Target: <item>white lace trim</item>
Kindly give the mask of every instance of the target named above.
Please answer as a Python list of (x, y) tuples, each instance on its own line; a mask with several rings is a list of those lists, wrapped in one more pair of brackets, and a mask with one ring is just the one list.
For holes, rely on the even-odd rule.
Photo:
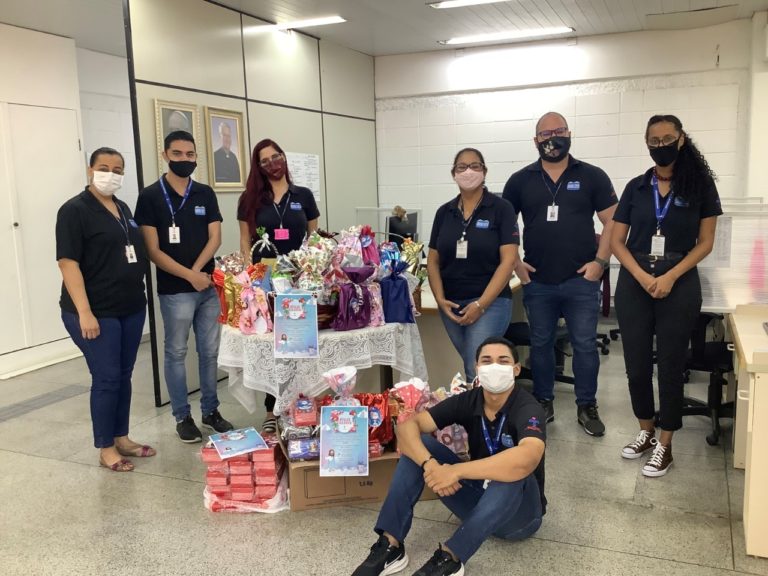
[(319, 343), (320, 359), (274, 359), (273, 334), (259, 335), (244, 335), (237, 329), (227, 326), (222, 327), (221, 340), (218, 358), (219, 367), (229, 374), (229, 391), (252, 414), (257, 408), (256, 391), (267, 392), (277, 397), (275, 412), (283, 412), (300, 393), (310, 396), (318, 395), (326, 388), (319, 375), (326, 371), (350, 364), (360, 369), (380, 365), (390, 365), (408, 377), (414, 376), (428, 382), (427, 368), (417, 325), (392, 323), (377, 327), (370, 327), (357, 330), (340, 332), (329, 330), (320, 331)]

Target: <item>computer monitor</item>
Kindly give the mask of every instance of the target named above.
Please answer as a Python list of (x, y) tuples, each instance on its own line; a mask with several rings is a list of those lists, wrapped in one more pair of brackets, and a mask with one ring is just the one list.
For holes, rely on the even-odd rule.
[(387, 225), (388, 241), (396, 243), (401, 248), (404, 238), (410, 238), (415, 241), (418, 241), (418, 213), (407, 213), (407, 220), (394, 216), (387, 217)]

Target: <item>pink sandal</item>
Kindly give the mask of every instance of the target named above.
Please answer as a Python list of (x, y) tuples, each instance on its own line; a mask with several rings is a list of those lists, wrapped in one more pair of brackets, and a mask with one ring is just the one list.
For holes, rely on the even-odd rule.
[(156, 455), (156, 450), (150, 446), (146, 445), (142, 445), (138, 447), (133, 449), (127, 450), (116, 447), (119, 454), (123, 456), (138, 457), (138, 458), (149, 457)]

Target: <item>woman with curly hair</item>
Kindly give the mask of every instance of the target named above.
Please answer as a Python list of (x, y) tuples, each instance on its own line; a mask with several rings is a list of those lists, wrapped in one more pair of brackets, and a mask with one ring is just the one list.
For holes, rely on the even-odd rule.
[[(676, 116), (656, 114), (649, 119), (645, 135), (646, 143), (655, 166), (627, 184), (614, 216), (610, 248), (621, 264), (615, 295), (615, 306), (624, 344), (624, 356), (633, 410), (641, 428), (636, 438), (622, 449), (622, 458), (637, 459), (650, 450), (652, 454), (642, 469), (643, 475), (653, 477), (666, 475), (672, 463), (672, 438), (674, 432), (682, 427), (683, 389), (683, 374), (688, 343), (702, 304), (701, 286), (696, 267), (713, 249), (717, 216), (722, 214), (714, 174)], [(652, 379), (654, 334), (657, 348), (660, 434), (657, 440), (654, 422), (655, 409)]]

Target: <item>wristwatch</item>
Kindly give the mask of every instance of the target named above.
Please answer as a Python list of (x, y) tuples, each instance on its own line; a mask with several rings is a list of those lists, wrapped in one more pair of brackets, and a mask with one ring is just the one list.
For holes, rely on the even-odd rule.
[(594, 261), (601, 265), (603, 269), (607, 269), (609, 267), (610, 263), (609, 261), (595, 256)]

